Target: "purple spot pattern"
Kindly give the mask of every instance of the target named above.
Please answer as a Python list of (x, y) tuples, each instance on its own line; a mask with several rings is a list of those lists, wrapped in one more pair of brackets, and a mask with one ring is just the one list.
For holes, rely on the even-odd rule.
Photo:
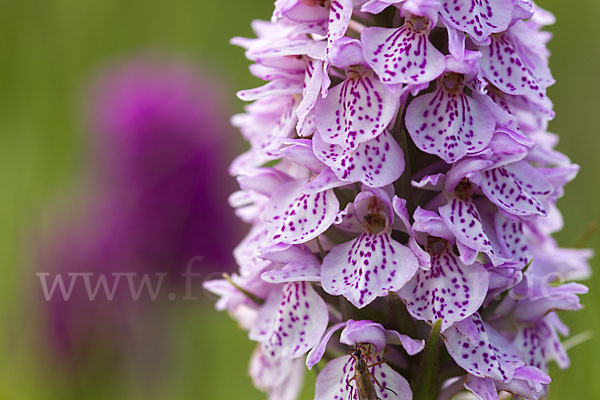
[(434, 47), (428, 39), (429, 31), (416, 31), (412, 29), (412, 22), (407, 22), (404, 26), (398, 29), (390, 29), (375, 27), (365, 29), (361, 36), (365, 58), (370, 67), (376, 72), (382, 82), (388, 84), (419, 84), (429, 82), (436, 78), (443, 73), (445, 64), (443, 54)]
[(321, 89), (322, 79), (323, 78), (322, 63), (311, 59), (307, 61), (305, 71), (305, 77), (303, 86), (302, 99), (299, 103), (296, 112), (298, 119), (296, 130), (297, 130), (298, 136), (303, 137), (312, 135), (316, 129), (314, 114), (314, 107)]
[(326, 98), (321, 98), (317, 101), (315, 113), (317, 129), (323, 140), (329, 143), (341, 145), (346, 148), (356, 148), (359, 144), (375, 138), (381, 134), (393, 118), (398, 100), (377, 80), (370, 71), (362, 75), (349, 78), (329, 91)]
[(313, 138), (314, 152), (321, 161), (331, 168), (337, 177), (342, 180), (354, 182), (361, 182), (370, 187), (380, 187), (390, 184), (399, 178), (404, 170), (404, 155), (400, 147), (390, 133), (383, 131), (379, 136), (361, 144), (355, 149), (346, 149), (338, 145), (325, 143), (316, 134)]
[(543, 320), (534, 325), (521, 327), (513, 343), (522, 353), (526, 364), (536, 367), (544, 371), (548, 371), (547, 364), (550, 359), (555, 359), (562, 368), (568, 367), (570, 361), (566, 352), (555, 331), (548, 326)]
[(377, 234), (364, 233), (355, 239), (334, 247), (324, 259), (321, 272), (323, 289), (328, 293), (334, 295), (342, 295), (358, 308), (363, 308), (373, 301), (376, 297), (385, 296), (390, 291), (396, 291), (412, 278), (418, 269), (418, 261), (410, 249), (394, 240), (384, 231)]
[(511, 214), (525, 218), (539, 216), (546, 216), (548, 212), (547, 199), (553, 192), (553, 188), (541, 174), (536, 172), (535, 168), (525, 161), (521, 161), (498, 168), (488, 170), (483, 172), (481, 176), (481, 183), (480, 187), (487, 197), (491, 201)]
[(343, 37), (346, 31), (352, 15), (353, 5), (353, 0), (332, 0), (331, 3), (329, 15), (328, 36), (328, 42), (327, 51), (329, 52), (334, 42)]
[(240, 273), (247, 276), (257, 271), (263, 270), (271, 264), (271, 262), (259, 257), (260, 252), (259, 251), (260, 248), (269, 244), (269, 238), (268, 231), (260, 226), (258, 226), (253, 228), (237, 247), (234, 250), (233, 254), (236, 261), (240, 268)]
[(483, 323), (478, 313), (472, 315), (469, 322), (475, 330), (474, 334), (466, 334), (462, 332), (460, 326), (451, 326), (443, 335), (446, 347), (449, 353), (456, 362), (460, 366), (472, 375), (482, 378), (490, 377), (502, 382), (508, 382), (512, 379), (515, 370), (524, 364), (517, 348), (513, 345), (498, 332)]
[(476, 262), (470, 265), (464, 265), (451, 251), (447, 250), (440, 254), (431, 256), (431, 267), (428, 271), (420, 269), (412, 280), (399, 291), (400, 296), (406, 304), (408, 312), (415, 318), (432, 324), (440, 318), (442, 321), (442, 332), (456, 322), (465, 319), (477, 311), (483, 302), (488, 288), (489, 278), (484, 266)]
[(306, 194), (300, 192), (292, 193), (292, 200), (286, 199), (273, 198), (267, 213), (263, 214), (263, 219), (267, 223), (272, 241), (277, 243), (298, 244), (304, 243), (316, 237), (328, 229), (334, 221), (339, 208), (339, 202), (332, 189), (321, 192)]
[(500, 32), (506, 30), (512, 19), (513, 1), (509, 0), (451, 0), (442, 2), (442, 6), (440, 13), (448, 24), (468, 34), (479, 41), (483, 41), (492, 33)]
[[(355, 374), (355, 359), (351, 356), (343, 356), (331, 360), (319, 374), (317, 378), (315, 392), (315, 400), (364, 400), (358, 398), (358, 394), (356, 390), (356, 384), (353, 378)], [(369, 371), (377, 380), (383, 388), (381, 388), (373, 381), (376, 392), (379, 399), (409, 400), (412, 399), (412, 393), (409, 385), (405, 378), (404, 378), (384, 362), (383, 364), (371, 367)], [(378, 355), (371, 355), (369, 361), (364, 354), (363, 358), (368, 365), (381, 361), (383, 359)]]
[(303, 355), (316, 345), (325, 331), (328, 323), (328, 311), (325, 303), (312, 287), (310, 283), (304, 282), (292, 282), (284, 285), (280, 291), (273, 291), (259, 312), (257, 320), (250, 333), (251, 338), (260, 342), (265, 352), (273, 357), (296, 358)]
[(528, 246), (527, 239), (523, 232), (523, 223), (520, 221), (513, 221), (499, 212), (495, 217), (495, 222), (498, 239), (505, 252), (514, 262), (518, 262), (523, 268), (532, 258), (532, 256)]
[(472, 202), (459, 199), (454, 196), (446, 205), (439, 208), (439, 213), (448, 228), (456, 238), (466, 246), (474, 250), (488, 254), (490, 258), (495, 259), (496, 253), (491, 242), (486, 233), (479, 214), (476, 207)]
[(545, 88), (538, 80), (533, 73), (531, 68), (519, 54), (512, 42), (506, 34), (492, 36), (490, 46), (480, 48), (482, 56), (479, 60), (483, 75), (497, 88), (508, 94), (515, 95), (524, 95), (529, 96), (534, 99), (545, 99)]
[(448, 90), (440, 83), (437, 91), (417, 97), (409, 105), (406, 112), (406, 127), (417, 147), (426, 153), (435, 154), (448, 163), (452, 163), (460, 159), (468, 153), (473, 153), (484, 149), (491, 139), (495, 125), (495, 120), (491, 111), (483, 104), (467, 95), (461, 90)]

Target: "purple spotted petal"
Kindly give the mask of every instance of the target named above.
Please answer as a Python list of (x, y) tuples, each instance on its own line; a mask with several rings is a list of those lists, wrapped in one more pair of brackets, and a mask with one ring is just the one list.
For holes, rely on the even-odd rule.
[[(314, 400), (360, 400), (355, 385), (355, 381), (351, 381), (355, 374), (355, 360), (350, 356), (343, 356), (331, 360), (319, 374), (316, 381), (315, 395)], [(374, 376), (381, 385), (381, 388), (373, 381), (376, 392), (379, 399), (412, 400), (412, 392), (407, 380), (385, 363), (373, 367), (369, 369), (370, 373)], [(369, 361), (365, 360), (369, 366), (383, 359), (377, 355), (372, 355)]]
[(523, 224), (519, 221), (513, 221), (505, 216), (501, 213), (497, 213), (495, 217), (495, 222), (498, 239), (503, 248), (505, 253), (515, 262), (516, 262), (523, 267), (532, 259), (532, 256), (528, 246), (527, 239), (523, 232)]
[(332, 0), (331, 2), (329, 15), (328, 38), (328, 42), (327, 46), (328, 52), (332, 47), (334, 42), (343, 37), (348, 27), (348, 25), (352, 15), (353, 5), (353, 0)]
[[(486, 232), (477, 208), (473, 202), (452, 197), (447, 204), (438, 209), (440, 215), (449, 229), (459, 242), (473, 250), (487, 254), (495, 265), (507, 260), (505, 260), (494, 248)], [(466, 262), (462, 255), (461, 251), (461, 261)]]
[(506, 30), (512, 18), (513, 4), (513, 0), (444, 0), (440, 13), (447, 24), (459, 30), (466, 32), (477, 41), (482, 42), (491, 34)]
[(545, 88), (537, 79), (533, 74), (531, 67), (527, 64), (527, 60), (523, 59), (519, 54), (510, 38), (506, 34), (492, 36), (490, 45), (480, 49), (482, 56), (480, 60), (480, 64), (482, 72), (486, 79), (499, 89), (508, 94), (515, 95), (526, 95), (534, 99), (543, 99), (545, 96)]
[(334, 295), (342, 295), (358, 308), (362, 308), (372, 302), (376, 297), (385, 296), (391, 291), (395, 291), (401, 288), (415, 273), (419, 266), (418, 261), (410, 249), (391, 239), (387, 233), (381, 232), (377, 234), (362, 233), (358, 238), (334, 247), (324, 259), (321, 272), (323, 289), (328, 293)]
[(327, 327), (328, 321), (328, 311), (327, 306), (321, 297), (315, 292), (310, 283), (304, 282), (292, 282), (286, 284), (279, 290), (274, 290), (259, 311), (256, 321), (249, 334), (250, 339), (263, 343), (263, 349), (274, 357), (295, 358), (302, 356), (318, 343)]
[(483, 302), (487, 291), (489, 280), (488, 274), (483, 265), (476, 263), (469, 265), (462, 264), (458, 258), (449, 251), (445, 251), (441, 254), (431, 256), (431, 269), (418, 271), (413, 279), (402, 288), (398, 294), (405, 302), (409, 313), (415, 318), (432, 324), (439, 319), (442, 319), (441, 331), (448, 329), (454, 322), (461, 321), (477, 311)]
[[(447, 350), (457, 364), (472, 375), (482, 378), (492, 378), (499, 381), (507, 382), (512, 379), (516, 369), (524, 364), (516, 347), (494, 329), (483, 322), (478, 314), (473, 314), (469, 319), (448, 329), (443, 335)], [(475, 335), (471, 333), (467, 335), (462, 331), (461, 324), (466, 325), (467, 329), (475, 331)]]
[(303, 193), (299, 190), (307, 181), (299, 180), (283, 185), (273, 196), (269, 205), (261, 217), (267, 226), (269, 231), (271, 240), (275, 242), (281, 242), (291, 244), (297, 244), (304, 243), (314, 238), (329, 228), (333, 222), (339, 209), (339, 203), (332, 189), (309, 194)]
[(523, 355), (526, 365), (530, 365), (547, 372), (547, 362), (555, 359), (561, 369), (569, 368), (570, 361), (565, 349), (560, 341), (555, 329), (551, 325), (546, 322), (548, 317), (534, 324), (522, 326), (519, 330), (513, 342)]
[(414, 31), (412, 22), (408, 21), (403, 27), (396, 29), (391, 29), (376, 27), (366, 28), (361, 35), (361, 41), (363, 45), (363, 52), (365, 59), (369, 65), (377, 74), (382, 82), (388, 84), (419, 84), (429, 82), (435, 79), (444, 72), (445, 63), (443, 54), (432, 45), (428, 38), (429, 30)]
[(436, 92), (423, 95), (418, 97), (411, 102), (406, 111), (406, 126), (414, 142), (422, 151), (437, 155), (448, 163), (453, 163), (469, 153), (473, 153), (482, 150), (489, 143), (492, 138), (495, 122), (492, 112), (484, 104), (460, 91), (449, 91), (442, 85)]
[(481, 188), (490, 201), (491, 201), (511, 214), (524, 218), (532, 218), (536, 216), (546, 216), (548, 211), (547, 199), (554, 191), (553, 187), (548, 182), (545, 177), (526, 161), (520, 161), (502, 167), (484, 171), (481, 176)]
[(321, 90), (323, 79), (323, 63), (319, 60), (310, 59), (307, 63), (305, 74), (305, 78), (302, 99), (298, 105), (296, 112), (298, 118), (297, 127), (298, 136), (303, 137), (310, 136), (316, 129), (316, 125), (314, 119), (314, 107), (315, 105)]
[(370, 72), (366, 72), (362, 75), (350, 71), (350, 76), (343, 82), (328, 91), (327, 97), (318, 99), (315, 110), (317, 129), (323, 140), (329, 143), (341, 145), (346, 148), (356, 148), (359, 144), (379, 136), (389, 124), (396, 113), (398, 100), (396, 96), (389, 91)]
[(361, 144), (355, 149), (345, 149), (339, 145), (325, 143), (317, 134), (313, 138), (314, 150), (317, 157), (334, 171), (338, 178), (346, 181), (361, 182), (370, 187), (380, 187), (390, 184), (399, 178), (404, 170), (404, 155), (401, 148), (390, 133), (383, 131), (379, 136)]

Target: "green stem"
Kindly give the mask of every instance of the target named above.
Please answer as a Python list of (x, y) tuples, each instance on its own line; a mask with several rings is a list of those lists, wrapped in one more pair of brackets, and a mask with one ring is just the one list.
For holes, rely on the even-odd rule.
[(437, 320), (432, 327), (430, 334), (424, 349), (418, 374), (413, 382), (413, 400), (437, 400), (439, 388), (438, 385), (438, 372), (439, 362), (438, 358), (439, 352), (439, 341), (441, 326), (441, 320)]

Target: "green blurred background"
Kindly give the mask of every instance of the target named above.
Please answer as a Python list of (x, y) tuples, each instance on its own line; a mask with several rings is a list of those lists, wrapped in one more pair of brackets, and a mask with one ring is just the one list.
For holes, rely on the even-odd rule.
[[(262, 399), (266, 396), (253, 389), (246, 371), (252, 347), (246, 336), (226, 314), (213, 312), (209, 302), (188, 302), (162, 310), (170, 327), (168, 340), (173, 352), (156, 366), (161, 383), (144, 388), (135, 375), (98, 381), (94, 375), (73, 382), (68, 375), (55, 368), (32, 342), (43, 334), (31, 308), (31, 288), (37, 281), (29, 262), (27, 242), (36, 239), (32, 234), (47, 208), (49, 201), (67, 190), (71, 181), (86, 169), (85, 135), (82, 131), (82, 90), (103, 64), (143, 50), (151, 49), (200, 63), (209, 71), (217, 71), (230, 94), (231, 112), (239, 111), (242, 105), (235, 99), (234, 92), (258, 83), (250, 76), (241, 50), (228, 44), (229, 38), (236, 35), (251, 35), (249, 24), (255, 18), (269, 19), (273, 2), (265, 0), (202, 1), (108, 0), (0, 0), (0, 264), (0, 399), (105, 399), (109, 398), (138, 399)], [(552, 52), (551, 67), (557, 82), (549, 91), (558, 115), (551, 125), (551, 130), (561, 135), (560, 149), (582, 167), (578, 179), (567, 187), (567, 195), (559, 203), (567, 226), (557, 237), (563, 246), (573, 246), (591, 221), (600, 221), (600, 137), (597, 133), (600, 84), (600, 49), (597, 23), (600, 18), (600, 3), (596, 0), (563, 1), (559, 0), (540, 0), (540, 5), (554, 12), (559, 22), (549, 29), (556, 35), (549, 46)], [(572, 368), (566, 371), (553, 370), (550, 399), (596, 399), (600, 390), (600, 343), (595, 338), (571, 349)], [(564, 317), (574, 334), (589, 330), (595, 333), (600, 331), (599, 275), (588, 283), (592, 291), (583, 298), (585, 310)], [(309, 373), (303, 400), (312, 398), (312, 377)], [(600, 234), (594, 234), (587, 244), (600, 250)]]

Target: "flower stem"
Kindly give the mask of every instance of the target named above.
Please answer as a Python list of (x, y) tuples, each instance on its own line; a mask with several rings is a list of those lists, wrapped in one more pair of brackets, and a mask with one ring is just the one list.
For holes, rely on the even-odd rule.
[(439, 388), (438, 385), (438, 355), (439, 339), (441, 327), (441, 320), (437, 320), (432, 327), (429, 337), (426, 343), (418, 373), (413, 383), (414, 400), (437, 400)]

